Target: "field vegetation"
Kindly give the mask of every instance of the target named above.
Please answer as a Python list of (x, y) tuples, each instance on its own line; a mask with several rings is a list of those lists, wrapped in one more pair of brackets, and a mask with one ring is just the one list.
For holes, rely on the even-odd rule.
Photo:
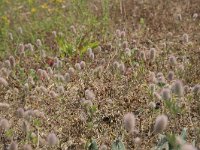
[(194, 150), (200, 149), (200, 12), (200, 0), (195, 0), (0, 0), (0, 149), (5, 150), (109, 150)]

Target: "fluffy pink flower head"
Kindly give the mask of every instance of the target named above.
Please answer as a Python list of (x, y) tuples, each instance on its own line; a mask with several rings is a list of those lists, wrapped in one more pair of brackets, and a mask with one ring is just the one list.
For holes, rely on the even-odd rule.
[(124, 115), (124, 120), (123, 118), (124, 124), (124, 126), (127, 131), (131, 133), (132, 132), (134, 131), (135, 127), (135, 117), (132, 113), (128, 113)]

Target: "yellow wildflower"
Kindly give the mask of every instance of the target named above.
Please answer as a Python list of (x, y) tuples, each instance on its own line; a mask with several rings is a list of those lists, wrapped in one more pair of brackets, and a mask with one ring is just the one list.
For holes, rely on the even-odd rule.
[(63, 3), (65, 1), (63, 0), (55, 0), (56, 3)]
[(3, 16), (1, 17), (3, 21), (6, 25), (8, 25), (10, 24), (10, 21), (7, 16)]
[(45, 4), (41, 5), (41, 8), (46, 9), (48, 9), (48, 7), (47, 3), (43, 3)]
[(36, 12), (36, 8), (32, 8), (31, 11), (31, 13), (35, 13)]

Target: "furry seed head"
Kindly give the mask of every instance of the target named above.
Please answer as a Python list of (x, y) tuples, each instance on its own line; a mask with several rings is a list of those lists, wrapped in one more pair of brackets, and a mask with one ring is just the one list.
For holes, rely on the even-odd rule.
[(19, 53), (20, 55), (25, 52), (24, 51), (25, 47), (24, 44), (20, 43), (22, 44), (19, 44)]
[(195, 147), (190, 144), (185, 144), (181, 146), (181, 150), (197, 150)]
[(15, 67), (16, 65), (15, 58), (12, 56), (10, 56), (9, 59), (11, 66), (11, 67)]
[(150, 108), (153, 109), (157, 106), (156, 105), (154, 102), (150, 102), (149, 105)]
[(130, 133), (134, 131), (135, 127), (135, 117), (132, 113), (128, 113), (124, 115), (124, 120), (123, 118), (124, 123), (124, 126), (126, 130)]
[(174, 79), (174, 72), (173, 71), (169, 71), (168, 76), (168, 80), (171, 81)]
[(48, 67), (47, 70), (48, 74), (53, 75), (53, 71), (51, 67)]
[(196, 20), (198, 16), (197, 12), (196, 14), (195, 12), (193, 15), (193, 20)]
[(123, 41), (122, 45), (124, 49), (125, 47), (125, 49), (128, 48), (128, 42), (127, 41)]
[(37, 92), (43, 92), (41, 93), (47, 94), (48, 91), (46, 87), (42, 86), (40, 86), (38, 90), (40, 90)]
[(21, 128), (24, 133), (28, 133), (26, 132), (30, 131), (30, 126), (28, 122), (27, 121), (23, 121), (21, 127)]
[(137, 136), (134, 140), (135, 145), (136, 144), (140, 144), (141, 143), (141, 139), (138, 137)]
[(57, 32), (56, 31), (52, 31), (52, 34), (54, 38), (57, 36)]
[(81, 61), (80, 63), (81, 69), (84, 69), (86, 65), (84, 61)]
[(29, 42), (27, 47), (32, 53), (34, 50), (34, 48), (32, 44), (30, 43)]
[(126, 48), (125, 51), (125, 55), (129, 57), (131, 56), (131, 50), (128, 48)]
[(176, 80), (173, 85), (172, 87), (172, 91), (178, 96), (180, 97), (184, 95), (184, 89), (183, 84), (180, 80)]
[(173, 66), (177, 64), (176, 57), (172, 55), (172, 56), (169, 57), (169, 64)]
[(157, 79), (156, 80), (156, 76), (154, 72), (150, 72), (148, 78), (149, 82), (154, 83), (156, 83)]
[(157, 84), (166, 84), (166, 81), (164, 76), (161, 76), (157, 77)]
[(180, 146), (184, 144), (185, 142), (181, 136), (176, 136), (176, 142), (175, 140), (176, 144)]
[(119, 62), (115, 61), (113, 62), (113, 66), (115, 69), (119, 68), (120, 65)]
[(92, 49), (90, 48), (88, 48), (87, 51), (88, 55), (91, 53), (93, 53)]
[(155, 92), (153, 94), (155, 97), (157, 101), (163, 100), (162, 99), (162, 98), (159, 93)]
[(194, 94), (196, 94), (200, 93), (200, 84), (196, 85), (195, 85), (192, 90)]
[(0, 85), (7, 87), (8, 85), (8, 83), (4, 78), (0, 77)]
[(23, 146), (23, 150), (32, 150), (32, 149), (31, 145), (27, 144)]
[(118, 28), (116, 31), (117, 38), (118, 36), (120, 39), (121, 35), (121, 32)]
[(57, 144), (58, 140), (55, 134), (54, 133), (50, 133), (47, 138), (47, 143), (51, 146), (53, 146)]
[(64, 82), (65, 81), (65, 77), (64, 76), (60, 74), (56, 74), (55, 77), (56, 77), (58, 81)]
[(13, 34), (11, 33), (8, 34), (10, 40), (12, 41), (13, 39)]
[(150, 50), (149, 57), (150, 61), (154, 62), (153, 61), (155, 60), (156, 56), (156, 52), (155, 48), (151, 48)]
[(160, 133), (165, 130), (168, 124), (168, 117), (165, 115), (159, 115), (156, 119), (156, 121), (154, 127), (154, 133)]
[(170, 90), (168, 88), (164, 88), (162, 92), (162, 96), (163, 100), (170, 100), (171, 98)]
[(89, 56), (90, 59), (94, 60), (94, 53), (90, 53)]
[(23, 118), (24, 116), (24, 109), (22, 108), (18, 108), (16, 112), (16, 113), (19, 118)]
[(189, 41), (189, 37), (187, 33), (184, 33), (182, 37), (183, 42), (188, 43)]
[(45, 115), (44, 112), (42, 112), (36, 109), (37, 110), (32, 111), (34, 112), (34, 116), (40, 118), (45, 119)]
[(36, 84), (35, 83), (32, 76), (29, 76), (28, 79), (28, 84), (32, 85)]
[(42, 79), (49, 80), (49, 76), (46, 70), (42, 70)]
[(140, 54), (140, 58), (144, 61), (146, 61), (146, 55), (144, 51), (141, 51)]
[(126, 73), (125, 72), (125, 67), (124, 63), (120, 63), (122, 64), (119, 64), (119, 69), (122, 74)]
[(15, 142), (13, 140), (9, 146), (9, 150), (18, 150), (18, 144)]
[(80, 71), (81, 69), (81, 67), (79, 63), (76, 63), (75, 66), (76, 70)]
[(125, 38), (126, 34), (125, 31), (121, 31), (121, 38)]
[(93, 93), (94, 92), (88, 89), (85, 91), (85, 98), (89, 100), (94, 100), (95, 98), (95, 94)]
[(0, 110), (3, 108), (7, 108), (7, 109), (11, 106), (7, 103), (0, 103)]
[(66, 82), (69, 82), (70, 80), (70, 74), (68, 73), (67, 72), (64, 76)]
[(9, 121), (6, 119), (1, 119), (0, 122), (0, 128), (4, 130), (8, 130), (10, 127)]
[(34, 115), (34, 111), (32, 110), (27, 110), (26, 112), (25, 110), (24, 117), (27, 121), (31, 121), (30, 120)]
[(36, 41), (36, 45), (39, 47), (43, 46), (42, 45), (42, 43), (40, 39), (37, 39)]
[(76, 29), (74, 25), (73, 25), (71, 26), (70, 27), (71, 31), (75, 34), (77, 33)]
[(108, 149), (106, 145), (104, 145), (104, 144), (100, 146), (99, 150), (107, 150)]
[(56, 92), (52, 91), (50, 91), (49, 94), (51, 98), (55, 98), (59, 96), (58, 95)]
[(57, 90), (59, 94), (64, 94), (65, 92), (65, 90), (63, 86), (59, 86), (58, 85)]
[(4, 66), (9, 69), (10, 67), (11, 69), (11, 64), (9, 60), (7, 60), (4, 62)]
[[(9, 76), (10, 72), (7, 68), (3, 67), (2, 69), (1, 67), (0, 74), (1, 75), (3, 75), (1, 76), (7, 78)], [(1, 80), (0, 83), (1, 85)], [(1, 77), (0, 76), (0, 78), (1, 78)]]
[(20, 34), (24, 33), (23, 32), (22, 27), (18, 27), (18, 29), (17, 29)]
[(72, 76), (74, 75), (75, 71), (73, 67), (71, 67), (68, 69), (68, 73)]

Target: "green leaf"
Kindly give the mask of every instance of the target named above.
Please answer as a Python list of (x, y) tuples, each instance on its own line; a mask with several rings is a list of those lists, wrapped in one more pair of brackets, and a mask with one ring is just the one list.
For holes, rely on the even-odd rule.
[(111, 150), (126, 150), (124, 145), (122, 141), (118, 139), (114, 141), (112, 145)]
[(90, 111), (93, 115), (97, 110), (97, 106), (93, 105), (90, 107)]
[(183, 128), (182, 133), (181, 131), (181, 136), (184, 141), (186, 141), (187, 135), (187, 128)]
[(33, 125), (37, 127), (41, 126), (42, 124), (40, 120), (38, 119), (34, 119), (33, 121)]
[(98, 146), (95, 140), (91, 140), (91, 141), (87, 149), (90, 150), (98, 150)]
[(11, 138), (12, 137), (14, 133), (12, 129), (10, 129), (5, 132), (6, 137)]
[(99, 42), (94, 42), (90, 43), (86, 43), (80, 51), (81, 56), (82, 55), (87, 52), (87, 49), (90, 48), (94, 49), (95, 48), (99, 46)]

